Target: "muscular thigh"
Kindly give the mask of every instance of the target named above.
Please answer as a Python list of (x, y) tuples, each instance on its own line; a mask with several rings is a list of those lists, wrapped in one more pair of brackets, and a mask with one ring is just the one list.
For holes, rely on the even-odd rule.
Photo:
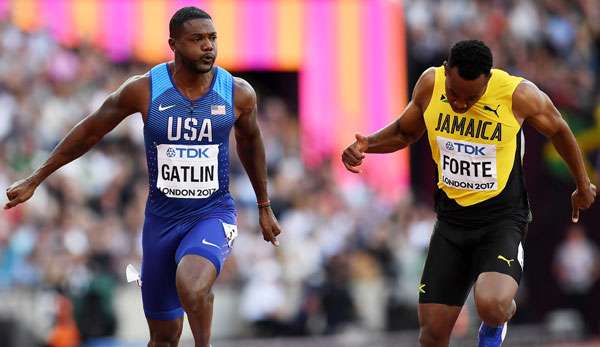
[(206, 259), (214, 265), (217, 275), (220, 273), (225, 261), (229, 255), (233, 245), (233, 241), (237, 235), (237, 229), (235, 223), (235, 216), (226, 217), (221, 214), (220, 218), (208, 218), (197, 222), (192, 229), (187, 232), (177, 249), (175, 259), (178, 264), (186, 255), (196, 255)]
[(176, 274), (177, 264), (175, 258), (176, 251), (181, 241), (180, 228), (174, 221), (147, 214), (145, 220), (142, 238), (143, 248), (142, 273), (142, 297), (145, 315), (150, 320), (176, 320), (183, 316), (183, 311), (177, 294), (176, 283)]
[(438, 221), (431, 238), (428, 254), (419, 288), (419, 304), (441, 304), (453, 306), (462, 306), (468, 294), (474, 280), (471, 269), (471, 251), (465, 244), (461, 244), (460, 238), (455, 238), (452, 242), (444, 236), (444, 232), (454, 232), (451, 230), (442, 230), (442, 228), (451, 228), (445, 223)]
[(524, 264), (524, 255), (523, 244), (525, 237), (527, 224), (511, 220), (504, 220), (487, 227), (487, 230), (482, 235), (479, 241), (474, 254), (474, 266), (476, 270), (475, 276), (488, 272), (494, 272), (504, 274), (513, 278), (518, 284), (521, 278)]

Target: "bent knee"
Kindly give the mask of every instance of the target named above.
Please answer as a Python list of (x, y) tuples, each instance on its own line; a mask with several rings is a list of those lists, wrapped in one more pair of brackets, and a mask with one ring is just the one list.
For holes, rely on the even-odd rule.
[(179, 294), (185, 297), (210, 297), (211, 295), (212, 285), (216, 278), (216, 271), (213, 264), (206, 259), (196, 256), (184, 256), (178, 266), (176, 276), (176, 283)]
[(421, 346), (434, 346), (445, 345), (449, 341), (451, 330), (439, 327), (429, 326), (422, 326), (420, 330), (419, 338), (419, 342)]
[(206, 300), (211, 300), (215, 297), (212, 291), (212, 285), (208, 283), (204, 282), (197, 280), (199, 281), (191, 281), (185, 285), (183, 289), (190, 297), (195, 298), (200, 298)]
[(188, 313), (193, 312), (202, 312), (208, 307), (212, 306), (214, 299), (214, 294), (212, 291), (210, 286), (204, 285), (199, 284), (187, 289), (182, 292), (181, 299), (182, 303), (185, 309)]
[(176, 331), (169, 331), (171, 332), (163, 331), (158, 332), (151, 332), (150, 346), (157, 347), (167, 347), (176, 346), (179, 340), (180, 336), (180, 332)]
[(487, 323), (490, 324), (500, 325), (509, 320), (514, 313), (515, 309), (513, 298), (504, 298), (497, 296), (481, 295), (476, 297), (476, 305), (480, 318)]

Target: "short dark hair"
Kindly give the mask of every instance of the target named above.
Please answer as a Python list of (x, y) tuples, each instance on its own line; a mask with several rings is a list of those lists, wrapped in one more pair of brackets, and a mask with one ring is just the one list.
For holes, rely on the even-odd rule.
[(457, 67), (459, 75), (463, 78), (469, 80), (473, 80), (478, 78), (483, 73), (486, 77), (490, 74), (493, 62), (493, 59), (491, 51), (485, 43), (479, 40), (464, 40), (454, 44), (450, 50), (447, 66), (450, 68)]
[(188, 7), (184, 7), (178, 10), (171, 18), (169, 24), (169, 33), (171, 38), (176, 37), (177, 32), (185, 22), (194, 19), (212, 19), (210, 15), (206, 12), (196, 7), (190, 6)]

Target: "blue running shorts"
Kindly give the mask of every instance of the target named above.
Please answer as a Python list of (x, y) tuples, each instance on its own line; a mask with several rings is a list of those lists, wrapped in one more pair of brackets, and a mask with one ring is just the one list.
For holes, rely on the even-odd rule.
[(176, 275), (177, 265), (185, 255), (192, 254), (204, 257), (214, 264), (218, 276), (231, 250), (232, 244), (237, 234), (235, 209), (220, 209), (197, 216), (176, 219), (160, 217), (146, 212), (142, 238), (143, 255), (141, 280), (142, 298), (145, 315), (148, 319), (159, 320), (173, 320), (182, 317), (184, 312), (179, 300), (176, 288)]

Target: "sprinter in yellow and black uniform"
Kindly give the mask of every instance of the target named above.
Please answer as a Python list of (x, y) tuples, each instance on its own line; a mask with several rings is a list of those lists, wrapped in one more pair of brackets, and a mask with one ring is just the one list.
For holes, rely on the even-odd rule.
[(572, 133), (549, 98), (532, 83), (492, 67), (493, 60), (490, 49), (480, 40), (459, 41), (452, 47), (447, 61), (443, 66), (430, 68), (423, 73), (414, 89), (412, 99), (398, 119), (376, 133), (367, 137), (357, 134), (356, 141), (344, 150), (341, 159), (348, 170), (357, 173), (366, 153), (390, 153), (401, 149), (416, 141), (426, 132), (436, 168), (435, 206), (438, 219), (430, 243), (429, 252), (419, 287), (420, 346), (448, 346), (450, 334), (470, 289), (474, 285), (475, 301), (482, 323), (479, 333), (479, 347), (498, 347), (506, 336), (507, 322), (517, 310), (514, 299), (521, 276), (524, 258), (523, 244), (527, 226), (531, 219), (528, 199), (524, 184), (522, 162), (525, 142), (520, 128), (524, 121), (549, 138), (571, 170), (577, 187), (572, 196), (573, 221), (577, 223), (580, 209), (587, 209), (595, 199), (596, 189), (585, 172), (582, 156)]
[(523, 79), (512, 76), (501, 70), (492, 69), (485, 91), (478, 101), (462, 114), (454, 112), (448, 98), (455, 98), (453, 89), (446, 90), (445, 66), (434, 68), (434, 84), (430, 102), (424, 113), (424, 118), (433, 158), (437, 168), (436, 208), (439, 219), (455, 225), (479, 227), (502, 216), (511, 215), (520, 222), (528, 222), (529, 210), (526, 192), (523, 182), (521, 161), (524, 147), (521, 125), (512, 112), (512, 95)]

